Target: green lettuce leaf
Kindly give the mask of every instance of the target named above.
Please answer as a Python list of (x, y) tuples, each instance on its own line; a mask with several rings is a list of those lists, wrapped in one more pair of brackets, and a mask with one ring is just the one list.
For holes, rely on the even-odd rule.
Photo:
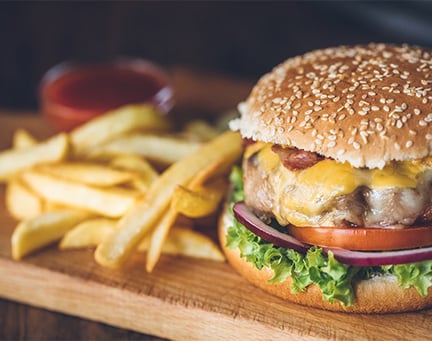
[[(401, 287), (406, 288), (412, 286), (416, 288), (420, 295), (427, 295), (428, 288), (432, 286), (432, 261), (426, 261), (408, 264), (377, 267), (356, 267), (340, 263), (334, 257), (332, 251), (325, 255), (321, 248), (313, 247), (304, 255), (293, 250), (281, 248), (265, 241), (250, 231), (234, 218), (233, 223), (227, 232), (227, 248), (238, 249), (242, 258), (244, 258), (258, 269), (265, 267), (272, 269), (274, 276), (270, 279), (271, 283), (284, 282), (288, 277), (292, 277), (291, 292), (296, 293), (303, 291), (311, 284), (317, 284), (321, 290), (324, 299), (332, 303), (338, 301), (344, 306), (349, 306), (355, 304), (353, 285), (355, 281), (365, 279), (379, 275), (392, 274), (397, 277)], [(232, 172), (230, 178), (233, 188), (231, 200), (232, 203), (244, 200), (242, 173), (239, 168), (235, 167)], [(229, 214), (233, 214), (231, 204)]]

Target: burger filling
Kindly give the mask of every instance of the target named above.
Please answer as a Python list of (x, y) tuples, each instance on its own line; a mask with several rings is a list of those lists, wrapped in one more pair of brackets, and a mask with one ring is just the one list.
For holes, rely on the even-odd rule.
[[(353, 305), (355, 301), (353, 284), (358, 281), (384, 276), (396, 277), (398, 282), (402, 288), (414, 287), (420, 295), (426, 296), (431, 285), (432, 262), (427, 260), (420, 262), (382, 266), (352, 266), (339, 262), (334, 256), (332, 252), (324, 253), (322, 248), (314, 246), (308, 249), (307, 254), (302, 254), (294, 250), (276, 246), (256, 235), (234, 218), (232, 224), (227, 230), (226, 241), (226, 246), (231, 249), (238, 249), (241, 257), (258, 269), (265, 267), (272, 269), (274, 276), (268, 281), (272, 283), (284, 282), (289, 276), (292, 280), (291, 291), (295, 293), (305, 290), (309, 285), (314, 284), (320, 288), (324, 299), (331, 303), (338, 301), (344, 306)], [(267, 178), (274, 175), (281, 176), (286, 171), (281, 170), (268, 173), (263, 172), (261, 168), (257, 169), (256, 161), (257, 156), (246, 155), (245, 163), (248, 174), (243, 173), (239, 168), (235, 168), (231, 174), (232, 190), (230, 201), (231, 205), (236, 202), (243, 201), (252, 201), (246, 197), (253, 195), (256, 211), (261, 211), (268, 218), (275, 216), (272, 210), (275, 200), (266, 194), (266, 190), (271, 188), (274, 194), (280, 193), (281, 189), (274, 189), (274, 183)], [(357, 211), (366, 212), (364, 200), (359, 198), (361, 190), (357, 189), (352, 193), (335, 196), (331, 203), (335, 206), (331, 212), (338, 212), (347, 219), (351, 216), (361, 216)], [(248, 189), (248, 195), (244, 191), (246, 182)], [(257, 187), (252, 191), (252, 183)], [(233, 215), (232, 206), (229, 213)], [(258, 174), (263, 176), (260, 181)], [(252, 173), (257, 176), (251, 178)], [(312, 220), (314, 218), (303, 218)], [(337, 213), (333, 213), (334, 218)], [(256, 173), (259, 169), (260, 173)]]
[(428, 224), (432, 223), (432, 170), (429, 160), (395, 162), (381, 169), (360, 169), (325, 158), (317, 154), (260, 142), (247, 145), (243, 163), (244, 175), (244, 187), (246, 202), (262, 219), (267, 220), (274, 217), (280, 225), (313, 226), (337, 226), (393, 228), (404, 228), (417, 223)]

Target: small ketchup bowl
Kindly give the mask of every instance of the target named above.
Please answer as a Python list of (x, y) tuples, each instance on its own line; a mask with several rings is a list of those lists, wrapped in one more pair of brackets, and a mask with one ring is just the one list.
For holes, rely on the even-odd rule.
[(155, 64), (141, 59), (121, 59), (110, 62), (88, 64), (62, 63), (55, 66), (46, 72), (40, 83), (39, 94), (42, 113), (58, 130), (68, 131), (104, 113), (128, 104), (149, 104), (154, 106), (163, 113), (168, 113), (174, 105), (173, 90), (168, 76), (162, 68)]

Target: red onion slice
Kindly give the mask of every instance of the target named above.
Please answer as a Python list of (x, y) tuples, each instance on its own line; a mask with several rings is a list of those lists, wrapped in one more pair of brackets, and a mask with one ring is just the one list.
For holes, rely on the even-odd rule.
[[(368, 252), (354, 251), (342, 249), (330, 248), (322, 248), (326, 252), (331, 251), (336, 259), (342, 263), (355, 266), (375, 266), (403, 264), (428, 260), (432, 260), (432, 247), (406, 250), (379, 252), (374, 251)], [(236, 219), (248, 229), (266, 241), (280, 247), (293, 249), (301, 253), (306, 253), (310, 245), (301, 242), (295, 238), (287, 234), (281, 232), (263, 222), (248, 208), (244, 202), (239, 202), (234, 204), (233, 210)]]
[(408, 250), (404, 250), (376, 252), (373, 251), (369, 252), (354, 251), (342, 249), (332, 249), (324, 248), (324, 252), (332, 251), (335, 257), (339, 262), (355, 266), (376, 266), (391, 265), (412, 263), (427, 260), (432, 260), (432, 247), (425, 248), (421, 248)]
[(251, 231), (266, 241), (280, 247), (292, 249), (301, 253), (306, 253), (309, 247), (308, 245), (303, 243), (299, 241), (295, 238), (287, 234), (280, 232), (274, 228), (266, 224), (262, 221), (248, 208), (244, 202), (235, 203), (233, 209), (235, 218), (242, 224)]

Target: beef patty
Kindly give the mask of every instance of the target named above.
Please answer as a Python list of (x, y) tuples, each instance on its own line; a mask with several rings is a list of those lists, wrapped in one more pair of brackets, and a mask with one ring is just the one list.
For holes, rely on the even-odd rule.
[[(428, 170), (422, 175), (422, 179), (416, 188), (401, 188), (397, 187), (377, 188), (358, 187), (354, 192), (334, 197), (326, 210), (314, 216), (300, 217), (311, 226), (341, 226), (358, 227), (362, 226), (388, 228), (403, 228), (418, 223), (427, 224), (432, 222), (432, 170)], [(280, 175), (264, 170), (258, 160), (257, 153), (243, 160), (244, 178), (244, 186), (246, 202), (262, 219), (276, 217), (281, 225), (287, 225), (291, 223), (287, 217), (292, 216), (294, 212), (286, 212), (287, 208), (282, 204), (281, 196), (289, 196), (296, 191), (296, 184), (291, 183), (284, 188), (280, 188), (281, 182), (276, 180)], [(320, 161), (319, 157), (310, 157), (315, 161), (310, 164), (312, 165)], [(285, 168), (281, 166), (278, 172)]]

